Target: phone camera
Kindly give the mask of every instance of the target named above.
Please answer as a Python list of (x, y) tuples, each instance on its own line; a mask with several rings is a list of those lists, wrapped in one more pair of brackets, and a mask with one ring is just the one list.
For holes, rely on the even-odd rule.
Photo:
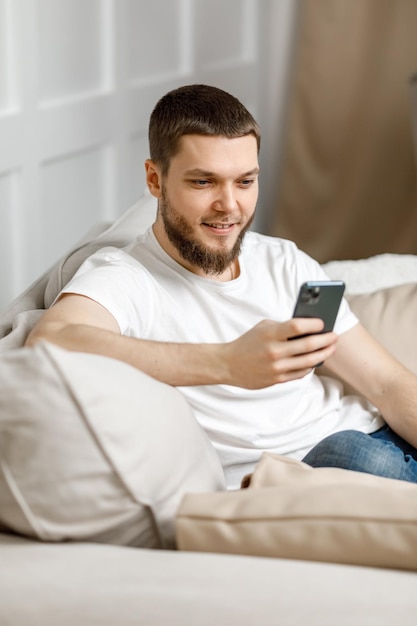
[(318, 300), (320, 296), (320, 287), (318, 286), (313, 286), (308, 288), (304, 294), (302, 301), (307, 304), (315, 304)]

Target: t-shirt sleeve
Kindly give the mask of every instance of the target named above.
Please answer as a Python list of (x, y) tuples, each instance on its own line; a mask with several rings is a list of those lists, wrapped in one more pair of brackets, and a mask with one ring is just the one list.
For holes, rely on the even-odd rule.
[(141, 337), (146, 331), (150, 318), (151, 299), (149, 297), (147, 271), (134, 259), (122, 250), (108, 247), (100, 250), (88, 258), (80, 267), (74, 276), (62, 290), (58, 296), (67, 293), (71, 293), (88, 297), (101, 305), (114, 317), (119, 326), (122, 335)]

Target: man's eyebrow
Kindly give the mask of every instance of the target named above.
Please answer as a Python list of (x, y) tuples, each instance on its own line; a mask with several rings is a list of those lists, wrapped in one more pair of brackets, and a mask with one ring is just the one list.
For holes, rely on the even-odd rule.
[[(214, 172), (209, 171), (198, 168), (195, 168), (185, 172), (185, 176), (200, 177), (202, 178), (207, 177), (215, 177), (219, 175)], [(243, 178), (255, 175), (258, 175), (260, 170), (258, 166), (249, 171), (238, 176), (238, 178)]]

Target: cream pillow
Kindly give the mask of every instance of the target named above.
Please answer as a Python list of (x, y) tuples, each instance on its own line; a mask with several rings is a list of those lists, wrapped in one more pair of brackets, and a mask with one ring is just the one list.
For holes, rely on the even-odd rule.
[(0, 525), (18, 533), (47, 541), (88, 540), (148, 547), (174, 547), (174, 514), (185, 492), (211, 492), (224, 488), (223, 472), (217, 455), (180, 392), (151, 378), (132, 367), (110, 358), (66, 351), (47, 343), (41, 343), (34, 347), (10, 351), (0, 357)]
[[(417, 283), (411, 283), (391, 287), (361, 294), (347, 294), (346, 298), (352, 310), (366, 329), (392, 354), (402, 363), (417, 375)], [(336, 376), (323, 365), (316, 373), (326, 376)], [(358, 393), (353, 387), (343, 381), (345, 393)]]
[(400, 361), (417, 375), (417, 283), (412, 283), (379, 290), (371, 293), (348, 295), (347, 299), (353, 311), (368, 330)]
[(177, 545), (180, 550), (216, 552), (296, 559), (417, 570), (417, 485), (336, 468), (312, 468), (304, 463), (265, 453), (251, 478), (249, 488), (233, 492), (206, 494), (189, 494), (184, 497), (177, 514)]

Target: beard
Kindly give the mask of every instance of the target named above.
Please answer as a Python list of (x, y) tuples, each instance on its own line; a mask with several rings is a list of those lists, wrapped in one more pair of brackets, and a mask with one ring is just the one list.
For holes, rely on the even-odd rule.
[(200, 268), (207, 274), (218, 275), (222, 274), (239, 255), (243, 239), (253, 220), (254, 216), (253, 214), (245, 226), (240, 232), (235, 243), (231, 249), (213, 251), (193, 237), (193, 229), (187, 222), (184, 217), (179, 214), (168, 200), (166, 190), (163, 186), (158, 208), (164, 225), (165, 231), (169, 240), (174, 246), (183, 259), (189, 263)]

